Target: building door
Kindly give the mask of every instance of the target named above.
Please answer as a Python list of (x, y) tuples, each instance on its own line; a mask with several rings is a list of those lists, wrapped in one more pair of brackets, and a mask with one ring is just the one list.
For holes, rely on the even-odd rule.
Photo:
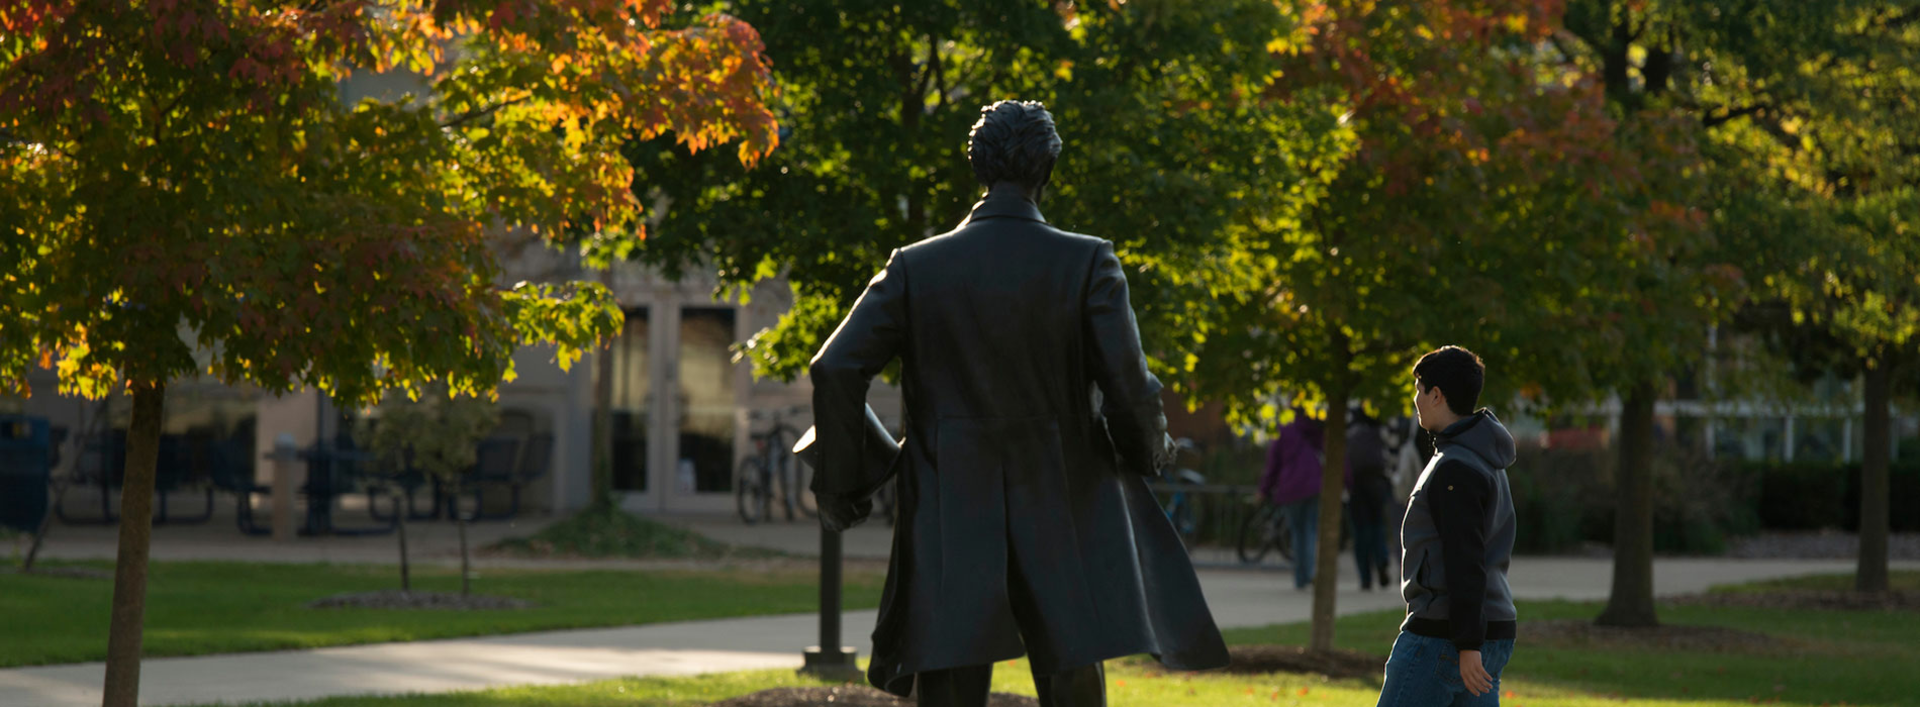
[(733, 363), (732, 345), (736, 339), (738, 310), (732, 306), (684, 306), (679, 313), (676, 368), (671, 379), (675, 388), (675, 454), (673, 458), (673, 495), (686, 500), (673, 505), (690, 509), (723, 508), (732, 491), (739, 403), (739, 364)]
[(733, 363), (732, 345), (741, 337), (739, 309), (733, 306), (670, 292), (655, 292), (648, 307), (629, 309), (621, 338), (615, 345), (615, 378), (613, 402), (615, 488), (623, 508), (635, 512), (729, 512), (733, 506), (733, 473), (738, 463), (737, 450), (743, 442), (742, 406), (747, 384), (744, 365)]
[(613, 344), (612, 388), (610, 406), (611, 428), (612, 488), (632, 506), (651, 507), (658, 504), (644, 501), (657, 496), (649, 450), (649, 440), (657, 438), (652, 429), (656, 407), (654, 397), (655, 358), (650, 347), (653, 339), (648, 307), (637, 307), (625, 310), (625, 321), (621, 335)]

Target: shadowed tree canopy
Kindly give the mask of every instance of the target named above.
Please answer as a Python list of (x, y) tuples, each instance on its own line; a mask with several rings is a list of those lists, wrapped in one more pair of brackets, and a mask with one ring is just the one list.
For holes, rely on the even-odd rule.
[[(1555, 53), (1568, 63), (1600, 72), (1605, 80), (1610, 110), (1631, 120), (1647, 114), (1678, 116), (1697, 123), (1705, 131), (1697, 141), (1706, 157), (1706, 191), (1690, 191), (1673, 201), (1711, 214), (1709, 249), (1674, 264), (1712, 267), (1715, 261), (1737, 267), (1756, 299), (1779, 301), (1789, 270), (1816, 274), (1803, 282), (1818, 282), (1826, 277), (1821, 262), (1856, 250), (1853, 244), (1832, 239), (1835, 209), (1784, 194), (1782, 184), (1835, 181), (1827, 170), (1788, 156), (1825, 153), (1842, 143), (1883, 143), (1889, 133), (1867, 125), (1883, 120), (1911, 70), (1912, 23), (1920, 17), (1913, 2), (1753, 0), (1674, 2), (1631, 0), (1568, 0), (1567, 36), (1554, 43)], [(1656, 621), (1652, 598), (1651, 501), (1643, 473), (1653, 428), (1646, 422), (1664, 374), (1695, 362), (1705, 350), (1695, 333), (1676, 355), (1645, 358), (1653, 366), (1628, 368), (1600, 379), (1623, 397), (1621, 466), (1622, 514), (1616, 524), (1616, 584), (1603, 623), (1652, 626)], [(1621, 350), (1634, 355), (1666, 337), (1635, 336)]]
[[(1624, 121), (1607, 110), (1598, 72), (1557, 63), (1543, 50), (1561, 31), (1558, 3), (1512, 2), (1330, 2), (1304, 4), (1305, 36), (1275, 48), (1292, 59), (1285, 81), (1275, 84), (1275, 100), (1297, 101), (1306, 87), (1331, 87), (1346, 110), (1358, 144), (1325, 193), (1296, 220), (1271, 220), (1224, 244), (1247, 269), (1236, 286), (1197, 301), (1182, 329), (1195, 332), (1191, 369), (1203, 398), (1228, 401), (1231, 412), (1246, 419), (1270, 420), (1283, 414), (1269, 400), (1275, 390), (1325, 405), (1328, 418), (1327, 489), (1340, 488), (1347, 404), (1356, 398), (1406, 405), (1411, 366), (1421, 352), (1441, 344), (1461, 344), (1486, 358), (1490, 382), (1483, 399), (1498, 408), (1523, 393), (1536, 403), (1590, 400), (1618, 368), (1656, 366), (1620, 355), (1620, 342), (1652, 332), (1687, 331), (1733, 282), (1732, 271), (1696, 269), (1683, 255), (1701, 249), (1705, 213), (1670, 200), (1690, 187), (1685, 175), (1697, 158), (1690, 135), (1671, 120)], [(1322, 563), (1316, 588), (1314, 647), (1330, 646), (1339, 494), (1322, 494)], [(1677, 341), (1640, 351), (1654, 361), (1682, 344)], [(1659, 307), (1661, 292), (1685, 308)]]
[[(621, 230), (640, 213), (616, 147), (630, 134), (669, 134), (691, 149), (738, 139), (740, 160), (763, 155), (775, 142), (760, 44), (751, 28), (729, 17), (674, 18), (666, 2), (346, 2), (324, 5), (178, 0), (145, 3), (14, 0), (0, 7), (0, 167), (8, 187), (0, 196), (0, 259), (9, 263), (0, 314), (0, 382), (21, 393), (28, 366), (60, 365), (62, 385), (96, 396), (117, 371), (134, 381), (161, 381), (202, 370), (276, 391), (315, 385), (346, 401), (369, 402), (381, 388), (443, 378), (462, 391), (489, 390), (510, 368), (509, 352), (522, 342), (557, 342), (564, 362), (595, 336), (612, 330), (617, 313), (597, 286), (500, 288), (482, 233), (495, 225), (555, 232), (578, 222)], [(430, 94), (344, 104), (335, 85), (355, 73), (424, 72)], [(196, 346), (212, 359), (195, 363)]]
[[(908, 3), (734, 0), (723, 7), (758, 27), (777, 63), (783, 148), (755, 170), (657, 141), (635, 145), (630, 154), (647, 194), (672, 205), (638, 256), (675, 272), (690, 266), (711, 266), (727, 287), (742, 287), (762, 278), (786, 274), (797, 292), (794, 307), (780, 325), (753, 338), (747, 350), (761, 375), (795, 377), (890, 250), (954, 227), (982, 193), (965, 158), (968, 132), (982, 106), (1006, 98), (1044, 101), (1056, 118), (1064, 147), (1042, 210), (1054, 225), (1115, 240), (1124, 252), (1149, 347), (1160, 347), (1199, 277), (1187, 264), (1208, 252), (1224, 230), (1297, 211), (1316, 191), (1318, 155), (1335, 160), (1342, 141), (1331, 102), (1284, 104), (1263, 99), (1281, 64), (1267, 46), (1293, 28), (1284, 7), (1262, 0), (1192, 3), (1165, 2), (1089, 3), (935, 1)], [(1156, 350), (1163, 372), (1180, 365), (1181, 353)]]
[(1768, 96), (1764, 109), (1715, 131), (1730, 174), (1722, 221), (1739, 248), (1752, 254), (1751, 269), (1765, 283), (1747, 320), (1773, 339), (1793, 343), (1782, 349), (1803, 372), (1818, 368), (1859, 379), (1864, 406), (1860, 546), (1856, 587), (1864, 592), (1888, 589), (1890, 403), (1920, 357), (1920, 205), (1920, 105), (1914, 97), (1920, 86), (1920, 2), (1868, 2), (1841, 4), (1808, 34), (1826, 39), (1820, 52), (1790, 68), (1786, 80), (1801, 90), (1797, 94)]
[[(487, 395), (513, 374), (511, 354), (522, 344), (552, 344), (563, 367), (619, 326), (620, 314), (605, 288), (595, 284), (504, 286), (485, 234), (503, 226), (551, 234), (591, 230), (588, 256), (598, 258), (639, 235), (631, 171), (617, 150), (631, 135), (669, 135), (691, 150), (736, 140), (735, 161), (752, 162), (776, 144), (766, 64), (753, 28), (727, 16), (683, 17), (665, 0), (348, 0), (330, 3), (221, 0), (0, 0), (0, 326), (0, 391), (27, 394), (29, 369), (58, 367), (60, 389), (96, 398), (121, 379), (134, 392), (104, 703), (112, 707), (136, 705), (154, 472), (167, 382), (200, 372), (278, 392), (313, 386), (350, 405), (373, 403), (384, 390), (443, 382), (450, 392)], [(403, 72), (424, 79), (424, 93), (346, 104), (338, 84), (359, 72)]]

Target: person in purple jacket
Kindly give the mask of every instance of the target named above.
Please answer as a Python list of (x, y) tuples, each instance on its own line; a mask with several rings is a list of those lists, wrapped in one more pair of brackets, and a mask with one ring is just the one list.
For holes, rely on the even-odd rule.
[(1257, 492), (1262, 499), (1281, 506), (1291, 537), (1295, 589), (1304, 589), (1311, 584), (1315, 565), (1316, 534), (1319, 514), (1318, 497), (1321, 491), (1324, 433), (1320, 422), (1309, 417), (1304, 409), (1295, 407), (1293, 421), (1281, 428), (1278, 436), (1269, 446), (1266, 467)]

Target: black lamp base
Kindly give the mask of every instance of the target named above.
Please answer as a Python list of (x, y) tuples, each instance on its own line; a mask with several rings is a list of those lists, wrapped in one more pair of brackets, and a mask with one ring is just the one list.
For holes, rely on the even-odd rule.
[(841, 647), (837, 650), (827, 649), (817, 646), (810, 646), (804, 652), (804, 666), (797, 672), (831, 680), (846, 681), (858, 681), (863, 675), (857, 664), (857, 650), (853, 647)]

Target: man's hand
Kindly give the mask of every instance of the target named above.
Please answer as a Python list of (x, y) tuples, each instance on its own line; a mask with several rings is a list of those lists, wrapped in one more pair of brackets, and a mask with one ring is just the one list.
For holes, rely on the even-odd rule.
[(1477, 650), (1461, 650), (1459, 654), (1459, 666), (1462, 682), (1471, 694), (1477, 696), (1490, 692), (1493, 688), (1491, 676), (1484, 669), (1481, 659), (1481, 652)]

